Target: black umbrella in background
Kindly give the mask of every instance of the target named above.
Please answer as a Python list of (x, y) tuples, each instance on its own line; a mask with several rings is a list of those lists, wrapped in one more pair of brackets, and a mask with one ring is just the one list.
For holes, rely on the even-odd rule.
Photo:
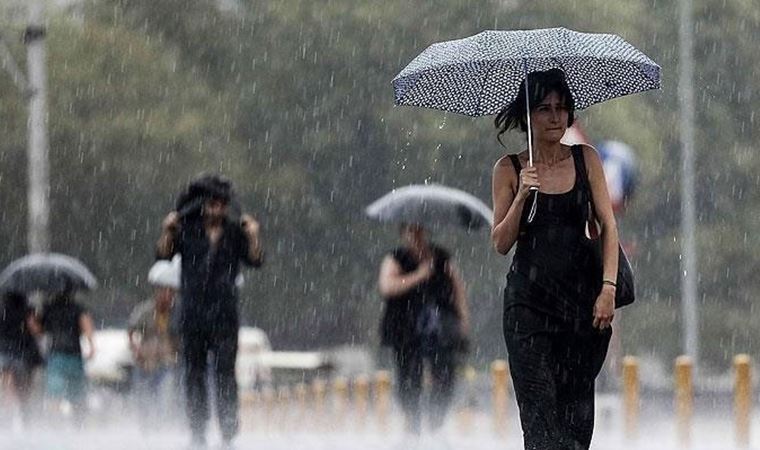
[(410, 223), (419, 224), (424, 226), (453, 225), (469, 229), (477, 229), (491, 225), (493, 213), (482, 201), (468, 193), (457, 189), (435, 184), (430, 185), (412, 185), (393, 190), (374, 202), (366, 208), (365, 212), (370, 218), (387, 223)]
[(38, 291), (54, 294), (62, 292), (80, 290), (91, 290), (97, 287), (97, 280), (90, 270), (80, 261), (70, 256), (54, 253), (39, 253), (25, 256), (12, 262), (0, 275), (0, 291), (27, 294)]

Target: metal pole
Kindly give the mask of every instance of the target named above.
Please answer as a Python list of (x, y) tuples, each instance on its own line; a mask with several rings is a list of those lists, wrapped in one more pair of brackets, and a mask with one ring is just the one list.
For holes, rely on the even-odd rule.
[(44, 23), (44, 4), (42, 0), (29, 0), (29, 21), (23, 38), (27, 49), (28, 84), (30, 89), (28, 127), (28, 250), (31, 253), (50, 251), (49, 220), (49, 163), (47, 127), (47, 107), (46, 98), (47, 92), (45, 39), (46, 31)]
[(694, 183), (695, 136), (694, 113), (695, 109), (693, 77), (694, 66), (693, 55), (693, 29), (691, 0), (679, 0), (679, 14), (680, 18), (679, 35), (679, 79), (678, 90), (680, 113), (680, 131), (682, 151), (681, 196), (681, 243), (682, 249), (681, 274), (683, 344), (684, 353), (692, 358), (693, 363), (697, 366), (699, 353), (698, 342), (697, 281), (696, 223)]

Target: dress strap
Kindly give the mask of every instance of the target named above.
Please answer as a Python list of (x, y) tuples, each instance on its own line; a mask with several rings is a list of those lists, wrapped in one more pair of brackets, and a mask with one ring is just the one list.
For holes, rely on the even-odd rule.
[(521, 169), (522, 169), (519, 159), (516, 155), (512, 154), (508, 155), (508, 156), (511, 161), (516, 173), (516, 174), (519, 179)]

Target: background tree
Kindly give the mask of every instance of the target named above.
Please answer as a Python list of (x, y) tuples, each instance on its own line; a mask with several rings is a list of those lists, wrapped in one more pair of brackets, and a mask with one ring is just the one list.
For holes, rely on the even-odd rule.
[[(411, 108), (394, 108), (390, 79), (431, 42), (467, 36), (488, 28), (512, 29), (560, 26), (587, 31), (619, 33), (662, 65), (664, 91), (607, 102), (579, 114), (593, 140), (616, 139), (635, 147), (641, 163), (641, 185), (620, 224), (623, 238), (634, 243), (640, 303), (625, 310), (621, 324), (626, 352), (669, 358), (679, 352), (679, 151), (676, 90), (677, 56), (676, 9), (669, 2), (456, 1), (333, 1), (93, 0), (50, 11), (49, 56), (53, 249), (81, 257), (102, 278), (102, 287), (88, 300), (102, 324), (123, 324), (128, 310), (149, 291), (144, 283), (161, 217), (172, 207), (179, 188), (199, 171), (218, 171), (233, 178), (244, 206), (262, 218), (268, 254), (267, 268), (249, 276), (243, 292), (243, 318), (267, 330), (277, 348), (295, 348), (376, 343), (380, 300), (374, 288), (377, 266), (385, 251), (397, 244), (397, 229), (368, 222), (361, 213), (364, 206), (388, 190), (410, 183), (439, 182), (466, 190), (489, 202), (491, 165), (501, 154), (525, 148), (519, 133), (508, 137), (505, 150), (496, 142), (492, 121)], [(754, 274), (757, 249), (759, 156), (753, 150), (758, 136), (755, 113), (760, 66), (753, 43), (760, 40), (760, 14), (750, 0), (696, 1), (695, 8), (699, 140), (697, 149), (701, 314), (704, 358), (708, 365), (724, 368), (734, 352), (755, 350), (759, 332), (752, 322), (752, 298), (760, 283)], [(454, 248), (472, 297), (477, 359), (486, 360), (504, 353), (501, 331), (502, 288), (509, 261), (494, 254), (486, 233), (465, 234), (436, 229), (436, 239)], [(7, 243), (3, 263), (25, 252), (25, 104), (8, 77), (0, 74), (0, 200), (4, 206), (0, 230)], [(9, 2), (0, 25), (9, 35), (20, 36), (19, 3)], [(18, 61), (24, 60), (20, 42), (11, 47)]]

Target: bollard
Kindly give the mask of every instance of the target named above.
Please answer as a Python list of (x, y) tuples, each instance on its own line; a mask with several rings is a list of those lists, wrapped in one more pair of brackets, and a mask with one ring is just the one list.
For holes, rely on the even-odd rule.
[(464, 404), (458, 414), (458, 427), (460, 434), (464, 435), (472, 433), (473, 423), (473, 411), (475, 404), (475, 391), (474, 384), (477, 374), (475, 370), (472, 366), (468, 365), (464, 371), (464, 379), (465, 383), (464, 392)]
[(356, 422), (357, 428), (362, 429), (366, 426), (368, 412), (369, 410), (369, 381), (368, 377), (363, 375), (357, 377), (354, 382), (354, 404), (356, 415)]
[(266, 432), (271, 432), (273, 428), (273, 421), (274, 419), (276, 394), (273, 388), (267, 386), (262, 389), (261, 394), (261, 401), (263, 404), (263, 425)]
[(325, 380), (317, 379), (313, 380), (311, 387), (313, 399), (313, 418), (315, 427), (320, 431), (324, 431), (326, 423), (325, 404), (326, 393), (327, 389)]
[(296, 409), (294, 417), (294, 424), (302, 430), (311, 428), (313, 424), (308, 411), (308, 395), (309, 391), (307, 386), (304, 382), (300, 382), (295, 385), (294, 392), (294, 399), (296, 403)]
[(508, 366), (506, 361), (502, 360), (496, 360), (491, 364), (492, 386), (492, 398), (493, 422), (494, 432), (499, 436), (504, 438), (507, 434), (507, 428), (506, 424), (507, 416), (507, 398), (508, 376)]
[(375, 378), (375, 389), (374, 393), (375, 411), (379, 431), (385, 433), (389, 431), (391, 398), (391, 374), (387, 371), (377, 371)]
[(257, 424), (255, 414), (259, 401), (257, 393), (251, 390), (247, 390), (240, 393), (240, 425), (242, 430), (249, 431), (254, 429)]
[(330, 428), (334, 430), (339, 430), (343, 429), (345, 425), (349, 401), (349, 387), (348, 380), (342, 376), (334, 379), (332, 386), (332, 415), (333, 419), (330, 423)]
[(677, 426), (678, 440), (682, 447), (688, 447), (690, 444), (691, 424), (693, 412), (693, 387), (692, 378), (693, 364), (691, 358), (687, 356), (679, 356), (675, 362), (675, 402)]
[(734, 361), (735, 376), (734, 403), (736, 427), (736, 439), (737, 447), (742, 448), (748, 448), (750, 439), (750, 424), (752, 403), (751, 368), (751, 359), (749, 355), (743, 354), (735, 356)]
[(291, 411), (291, 389), (285, 385), (278, 388), (275, 402), (277, 411), (274, 418), (274, 422), (279, 430), (287, 430), (292, 422)]
[(636, 358), (632, 356), (625, 356), (622, 362), (623, 392), (623, 404), (625, 435), (627, 439), (632, 439), (636, 438), (638, 431), (638, 420), (640, 404), (639, 393), (639, 375), (638, 362)]

